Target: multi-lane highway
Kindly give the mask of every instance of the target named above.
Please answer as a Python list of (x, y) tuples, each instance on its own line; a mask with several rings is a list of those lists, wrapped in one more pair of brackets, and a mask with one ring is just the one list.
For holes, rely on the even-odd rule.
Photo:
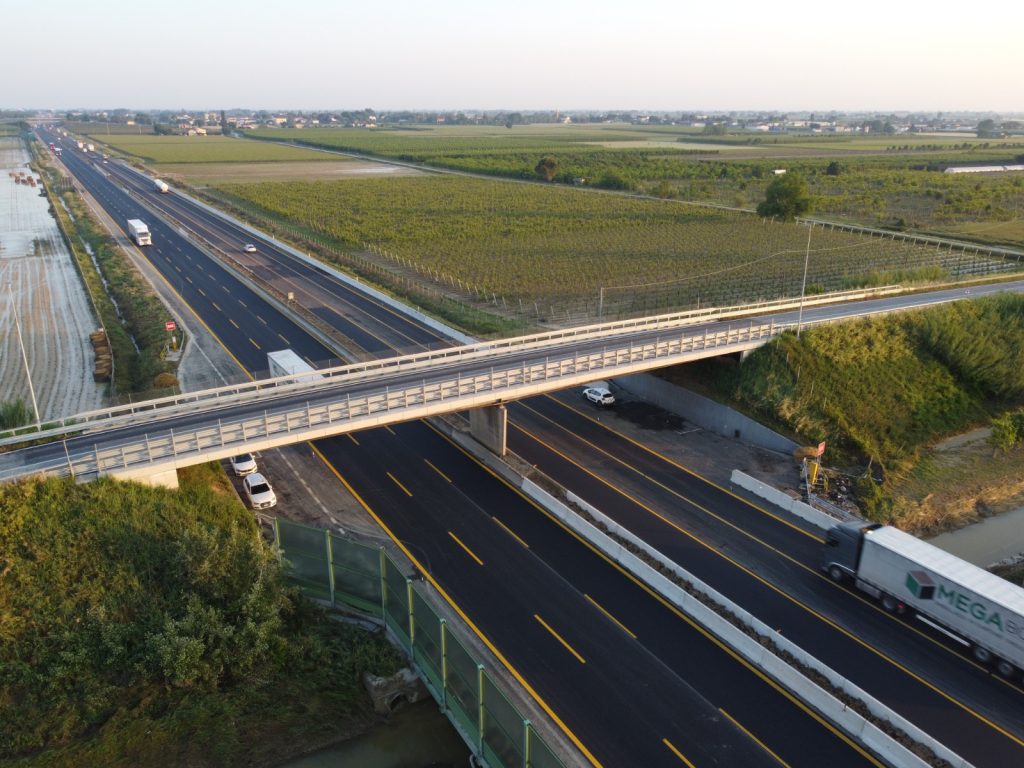
[[(718, 748), (743, 730), (727, 724), (730, 715), (791, 765), (859, 763), (865, 756), (839, 757), (849, 749), (831, 734), (820, 746), (784, 736), (790, 726), (828, 734), (811, 720), (795, 727), (779, 721), (793, 705), (761, 698), (759, 678), (733, 661), (690, 628), (661, 601), (639, 588), (435, 434), (418, 422), (323, 443), (322, 450), (367, 504), (470, 615), (597, 758), (608, 764), (673, 764), (676, 749), (696, 764), (742, 764), (742, 746)], [(541, 398), (517, 407), (512, 447), (607, 512), (622, 516), (676, 559), (736, 600), (752, 591), (755, 610), (816, 653), (861, 633), (858, 622), (870, 629), (845, 672), (865, 688), (879, 682), (891, 706), (903, 704), (904, 714), (945, 741), (953, 730), (965, 734), (962, 753), (978, 765), (1010, 764), (1021, 759), (1019, 736), (992, 720), (1013, 720), (1020, 707), (1019, 691), (994, 681), (926, 635), (901, 626), (860, 599), (821, 581), (814, 571), (815, 539), (725, 494), (635, 446), (615, 443), (618, 437), (554, 400)], [(200, 252), (151, 221), (155, 242), (169, 241), (160, 253), (155, 245), (146, 253), (250, 371), (264, 367), (262, 345), (283, 339), (313, 360), (331, 356), (327, 349), (300, 346), (300, 334), (254, 296), (245, 295)], [(67, 162), (117, 220), (140, 214), (138, 209), (79, 156)], [(651, 691), (656, 682), (681, 686), (678, 708), (690, 715), (673, 720), (651, 714), (643, 698), (677, 709), (673, 691)], [(692, 753), (661, 730), (689, 731), (683, 720), (705, 730), (705, 751)], [(942, 679), (943, 669), (956, 680), (957, 693), (943, 696), (944, 682), (915, 684), (915, 676)], [(615, 715), (578, 711), (583, 699), (606, 702)], [(324, 317), (341, 325), (341, 305), (325, 299)], [(231, 297), (205, 306), (206, 284)], [(621, 716), (638, 730), (609, 730), (609, 720)], [(253, 236), (219, 229), (235, 247)], [(296, 288), (298, 278), (268, 268), (266, 279), (285, 279)], [(383, 319), (373, 338), (388, 340), (391, 320)], [(909, 674), (919, 653), (932, 665), (927, 670)], [(958, 701), (996, 701), (988, 713)], [(886, 657), (888, 645), (912, 662), (895, 663)], [(618, 710), (620, 706), (637, 711), (647, 727)], [(631, 753), (635, 734), (650, 752)], [(230, 335), (231, 326), (253, 332), (243, 339)], [(350, 336), (364, 323), (349, 323), (342, 332)], [(727, 702), (726, 687), (743, 693)], [(185, 210), (175, 215), (199, 227)], [(201, 281), (206, 273), (217, 274), (209, 285)], [(429, 333), (414, 344), (433, 344)], [(846, 633), (831, 625), (849, 621)], [(277, 253), (268, 241), (260, 250)], [(751, 746), (747, 736), (734, 744)], [(617, 690), (613, 696), (598, 681)]]

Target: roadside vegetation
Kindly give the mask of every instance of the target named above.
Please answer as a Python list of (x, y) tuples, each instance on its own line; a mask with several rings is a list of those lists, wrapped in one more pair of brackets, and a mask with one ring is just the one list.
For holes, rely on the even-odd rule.
[[(855, 485), (862, 510), (873, 519), (921, 531), (953, 527), (968, 520), (939, 519), (944, 510), (922, 508), (918, 500), (898, 493), (913, 476), (933, 443), (976, 426), (998, 425), (1003, 419), (1018, 420), (1017, 409), (1024, 405), (1024, 297), (1004, 293), (994, 297), (954, 303), (920, 311), (805, 330), (799, 339), (792, 333), (754, 352), (741, 366), (705, 361), (678, 369), (672, 374), (688, 386), (706, 390), (810, 445), (826, 441), (825, 463), (848, 470), (858, 479)], [(932, 477), (932, 493), (941, 489), (942, 477)], [(977, 516), (979, 510), (964, 508), (963, 514)], [(1019, 450), (1015, 444), (999, 446), (1003, 450)], [(994, 452), (990, 441), (988, 457)]]
[(11, 768), (98, 766), (266, 766), (363, 729), (375, 716), (360, 683), (360, 673), (394, 674), (401, 657), (380, 635), (330, 621), (284, 582), (281, 565), (216, 464), (182, 471), (182, 489), (171, 491), (105, 479), (81, 485), (65, 480), (28, 481), (6, 486), (0, 504), (0, 763)]
[(48, 156), (33, 143), (34, 162), (44, 180), (51, 208), (110, 341), (114, 363), (113, 393), (145, 393), (175, 385), (176, 380), (167, 378), (173, 367), (163, 359), (167, 338), (163, 323), (168, 317), (167, 311), (147, 282), (106, 231), (96, 221), (79, 194), (50, 163)]

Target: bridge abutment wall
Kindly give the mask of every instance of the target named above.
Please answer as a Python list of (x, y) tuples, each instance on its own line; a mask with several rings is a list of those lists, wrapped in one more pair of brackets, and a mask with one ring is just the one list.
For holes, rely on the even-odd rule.
[(634, 396), (682, 417), (691, 423), (727, 438), (738, 439), (748, 444), (789, 455), (798, 447), (797, 443), (729, 407), (650, 374), (634, 374), (613, 378), (616, 385)]

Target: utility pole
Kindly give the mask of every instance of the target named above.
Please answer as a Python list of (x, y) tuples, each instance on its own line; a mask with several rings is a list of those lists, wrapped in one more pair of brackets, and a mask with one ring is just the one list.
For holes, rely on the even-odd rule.
[(41, 431), (41, 421), (39, 413), (28, 361), (21, 330), (12, 284), (10, 282), (8, 285), (11, 304), (14, 316), (19, 344), (25, 368), (34, 413), (36, 422), (37, 431)]
[(808, 236), (805, 254), (805, 262), (802, 283), (799, 309), (797, 330), (796, 335), (799, 340), (802, 324), (802, 317), (804, 302), (808, 269), (809, 259), (809, 252), (811, 236), (813, 225), (808, 229)]

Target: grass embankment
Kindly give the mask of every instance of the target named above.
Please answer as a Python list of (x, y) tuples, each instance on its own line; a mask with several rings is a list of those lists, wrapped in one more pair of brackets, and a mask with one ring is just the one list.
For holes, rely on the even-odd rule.
[(7, 485), (0, 499), (0, 762), (11, 768), (190, 765), (194, 766), (273, 765), (297, 752), (347, 736), (373, 720), (372, 708), (358, 678), (364, 670), (390, 675), (399, 667), (400, 657), (382, 637), (330, 621), (284, 584), (280, 564), (215, 465), (182, 472), (182, 489), (171, 491), (103, 480), (84, 485), (55, 480)]
[(153, 290), (122, 250), (96, 220), (81, 196), (33, 143), (34, 163), (41, 173), (53, 213), (110, 341), (114, 363), (113, 389), (117, 392), (145, 393), (174, 382), (156, 382), (157, 377), (174, 369), (163, 358), (167, 337), (163, 322), (171, 316)]
[[(915, 312), (806, 330), (799, 340), (792, 334), (756, 351), (739, 367), (708, 361), (686, 367), (679, 372), (685, 384), (703, 387), (808, 444), (827, 441), (826, 464), (871, 466), (858, 484), (859, 502), (870, 517), (920, 531), (952, 527), (965, 521), (952, 518), (978, 515), (973, 505), (959, 511), (948, 506), (922, 504), (921, 487), (903, 486), (929, 467), (920, 461), (927, 449), (939, 439), (991, 421), (1006, 411), (1024, 404), (1024, 297), (1008, 294), (974, 301), (966, 301)], [(937, 473), (923, 480), (934, 492), (963, 491), (961, 475)], [(1004, 465), (1012, 478), (1018, 464), (1012, 459)], [(1001, 473), (991, 481), (996, 484), (1008, 481)]]

